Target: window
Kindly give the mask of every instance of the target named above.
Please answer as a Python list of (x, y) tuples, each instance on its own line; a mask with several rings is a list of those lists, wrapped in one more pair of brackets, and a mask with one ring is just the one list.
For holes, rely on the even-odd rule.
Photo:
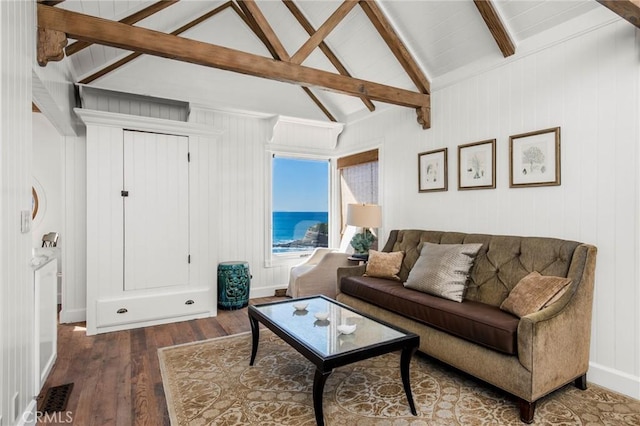
[(337, 159), (337, 166), (340, 172), (340, 196), (341, 202), (342, 228), (345, 229), (346, 219), (347, 205), (353, 203), (357, 203), (378, 204), (378, 149), (360, 153)]
[(329, 221), (329, 187), (330, 165), (328, 159), (314, 159), (275, 155), (272, 158), (271, 256), (298, 256), (309, 253), (317, 247), (328, 247)]

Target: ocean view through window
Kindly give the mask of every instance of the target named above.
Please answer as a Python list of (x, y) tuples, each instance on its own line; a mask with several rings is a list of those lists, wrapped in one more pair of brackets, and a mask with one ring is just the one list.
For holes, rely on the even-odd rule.
[(328, 246), (327, 235), (328, 212), (277, 212), (273, 211), (273, 254), (301, 251), (307, 251), (311, 248)]
[(328, 213), (329, 191), (329, 162), (325, 159), (319, 160), (315, 159), (274, 156), (272, 163), (272, 245), (271, 250), (273, 255), (300, 254), (310, 252), (317, 247), (328, 247), (328, 240), (329, 218)]

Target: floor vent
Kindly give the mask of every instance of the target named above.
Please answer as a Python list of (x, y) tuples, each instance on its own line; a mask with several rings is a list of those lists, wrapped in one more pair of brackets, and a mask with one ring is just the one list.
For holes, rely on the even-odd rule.
[(69, 383), (63, 385), (52, 387), (47, 390), (45, 395), (39, 405), (38, 410), (39, 412), (46, 413), (61, 412), (66, 410), (68, 400), (74, 385), (73, 383)]

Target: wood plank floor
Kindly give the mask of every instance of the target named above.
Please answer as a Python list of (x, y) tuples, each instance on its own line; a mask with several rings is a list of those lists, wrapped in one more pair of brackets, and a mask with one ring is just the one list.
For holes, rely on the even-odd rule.
[[(170, 425), (159, 366), (157, 352), (158, 348), (245, 332), (251, 329), (246, 309), (226, 311), (218, 310), (218, 317), (208, 318), (91, 336), (86, 336), (84, 323), (58, 325), (58, 359), (43, 388), (42, 397), (47, 388), (73, 382), (74, 386), (63, 420), (73, 419), (73, 424), (85, 426), (132, 425), (148, 425), (153, 426)], [(285, 299), (282, 297), (251, 299), (250, 303), (261, 303)], [(58, 424), (55, 417), (50, 417), (40, 424)]]

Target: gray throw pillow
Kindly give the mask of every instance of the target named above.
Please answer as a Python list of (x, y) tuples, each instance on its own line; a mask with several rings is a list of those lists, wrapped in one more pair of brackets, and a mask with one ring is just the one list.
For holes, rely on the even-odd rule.
[(410, 272), (407, 280), (404, 284), (405, 287), (462, 303), (465, 293), (469, 271), (482, 244), (436, 244), (424, 242), (418, 259)]

